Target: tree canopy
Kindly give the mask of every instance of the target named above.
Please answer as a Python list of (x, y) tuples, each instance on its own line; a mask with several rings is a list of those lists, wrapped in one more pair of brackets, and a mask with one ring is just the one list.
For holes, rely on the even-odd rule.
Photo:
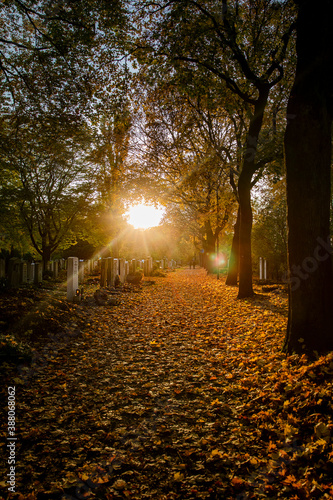
[[(15, 238), (13, 227), (30, 238), (31, 244), (46, 262), (55, 250), (82, 238), (114, 255), (119, 254), (122, 235), (126, 233), (125, 208), (131, 202), (143, 198), (169, 206), (166, 219), (186, 224), (195, 249), (204, 251), (207, 259), (203, 261), (209, 271), (214, 271), (207, 256), (217, 254), (222, 233), (230, 241), (233, 228), (227, 284), (239, 285), (238, 299), (253, 296), (252, 256), (258, 257), (259, 245), (276, 258), (276, 276), (285, 261), (285, 228), (280, 224), (285, 214), (283, 134), (285, 153), (287, 194), (289, 285), (300, 279), (300, 290), (291, 290), (290, 319), (285, 349), (289, 353), (301, 344), (296, 338), (304, 338), (308, 351), (311, 341), (305, 323), (322, 325), (319, 329), (330, 333), (332, 321), (330, 314), (332, 295), (330, 258), (325, 259), (305, 280), (297, 270), (306, 262), (307, 268), (318, 237), (330, 249), (331, 171), (330, 164), (332, 100), (331, 78), (328, 72), (332, 58), (330, 24), (312, 16), (309, 0), (224, 0), (98, 1), (4, 0), (0, 8), (0, 148), (2, 229), (9, 239)], [(265, 213), (253, 201), (253, 189), (259, 182), (268, 185), (271, 180), (273, 188), (264, 203)], [(317, 304), (311, 322), (305, 312), (325, 280), (325, 311)], [(331, 14), (328, 0), (321, 0), (317, 12)], [(331, 334), (326, 332), (322, 347), (331, 345)], [(308, 43), (304, 38), (307, 32), (316, 33)], [(301, 137), (309, 137), (305, 149)], [(254, 206), (255, 229), (252, 235)]]

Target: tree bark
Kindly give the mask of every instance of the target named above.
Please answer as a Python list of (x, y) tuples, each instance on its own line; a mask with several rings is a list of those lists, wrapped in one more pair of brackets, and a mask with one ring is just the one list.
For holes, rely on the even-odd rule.
[(42, 256), (43, 272), (47, 271), (48, 265), (49, 260), (50, 262), (51, 256), (51, 248), (48, 246), (42, 246)]
[(269, 84), (262, 84), (259, 90), (259, 95), (254, 108), (254, 114), (250, 122), (246, 144), (246, 148), (243, 159), (242, 170), (239, 177), (238, 186), (238, 192), (240, 211), (239, 255), (239, 287), (238, 298), (244, 298), (253, 296), (252, 275), (251, 235), (252, 229), (252, 215), (251, 198), (252, 178), (257, 168), (255, 160), (259, 135), (262, 127), (264, 113), (269, 93), (270, 88)]
[(215, 249), (216, 238), (212, 229), (210, 221), (205, 222), (205, 232), (206, 236), (205, 249), (205, 267), (208, 273), (213, 273), (215, 265), (214, 263)]
[(288, 102), (287, 112), (288, 121), (284, 138), (287, 186), (288, 232), (289, 302), (289, 317), (287, 331), (283, 349), (287, 353), (306, 353), (312, 357), (314, 352), (323, 353), (333, 349), (333, 293), (332, 252), (330, 240), (331, 160), (331, 136), (332, 116), (331, 112), (333, 51), (332, 22), (333, 8), (331, 0), (320, 0), (314, 5), (310, 0), (298, 0), (299, 9), (297, 24), (297, 63), (295, 80)]
[(234, 232), (229, 260), (228, 273), (226, 280), (226, 285), (233, 286), (237, 286), (238, 280), (239, 258), (239, 237), (240, 215), (240, 208), (238, 208), (237, 217), (236, 222), (234, 226)]
[(252, 253), (251, 249), (252, 247), (251, 242), (252, 224), (253, 216), (252, 218), (251, 195), (251, 180), (244, 175), (239, 181), (238, 189), (240, 204), (240, 220), (239, 243), (239, 287), (238, 298), (246, 298), (254, 295), (252, 283)]

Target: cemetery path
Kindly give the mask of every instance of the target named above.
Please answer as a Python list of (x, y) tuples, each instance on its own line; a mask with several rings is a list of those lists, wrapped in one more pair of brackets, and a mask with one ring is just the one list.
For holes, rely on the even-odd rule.
[[(325, 405), (332, 390), (333, 363), (331, 356), (311, 365), (297, 358), (286, 360), (280, 352), (286, 325), (287, 299), (283, 293), (260, 293), (248, 300), (236, 300), (237, 291), (199, 269), (182, 269), (169, 273), (166, 278), (154, 278), (154, 285), (147, 280), (139, 293), (123, 293), (118, 307), (82, 306), (83, 325), (79, 335), (70, 335), (78, 325), (72, 324), (66, 335), (48, 344), (24, 376), (24, 370), (14, 382), (17, 387), (18, 436), (17, 453), (17, 490), (21, 493), (11, 497), (21, 499), (171, 499), (326, 498), (313, 495), (314, 481), (319, 492), (329, 495), (331, 470), (329, 456), (333, 451), (330, 442), (330, 419), (318, 410), (318, 392)], [(315, 467), (309, 468), (307, 460), (319, 460), (318, 452), (327, 454), (327, 465), (318, 472)]]

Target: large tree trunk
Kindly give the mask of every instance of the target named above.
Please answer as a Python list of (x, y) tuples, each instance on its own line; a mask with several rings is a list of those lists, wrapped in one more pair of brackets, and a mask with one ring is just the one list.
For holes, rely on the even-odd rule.
[(237, 286), (238, 280), (239, 258), (239, 237), (240, 215), (240, 208), (238, 208), (237, 217), (234, 227), (234, 232), (229, 260), (228, 273), (226, 280), (226, 285), (233, 286)]
[(320, 0), (314, 5), (310, 0), (298, 0), (299, 10), (297, 24), (297, 64), (295, 81), (289, 99), (287, 111), (288, 121), (285, 136), (285, 153), (287, 184), (288, 224), (288, 262), (290, 277), (289, 321), (283, 350), (288, 353), (306, 353), (312, 356), (314, 351), (323, 352), (333, 349), (333, 283), (330, 234), (331, 136), (332, 117), (329, 111), (332, 88), (332, 80), (330, 76), (333, 64), (333, 44), (332, 31), (333, 3), (329, 0)]

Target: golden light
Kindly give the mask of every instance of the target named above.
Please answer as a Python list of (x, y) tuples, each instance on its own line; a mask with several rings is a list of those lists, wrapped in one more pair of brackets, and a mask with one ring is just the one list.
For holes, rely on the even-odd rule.
[(158, 226), (164, 214), (164, 210), (161, 208), (156, 208), (155, 206), (143, 203), (130, 206), (128, 211), (126, 215), (128, 215), (128, 222), (136, 229), (147, 229), (153, 227)]

